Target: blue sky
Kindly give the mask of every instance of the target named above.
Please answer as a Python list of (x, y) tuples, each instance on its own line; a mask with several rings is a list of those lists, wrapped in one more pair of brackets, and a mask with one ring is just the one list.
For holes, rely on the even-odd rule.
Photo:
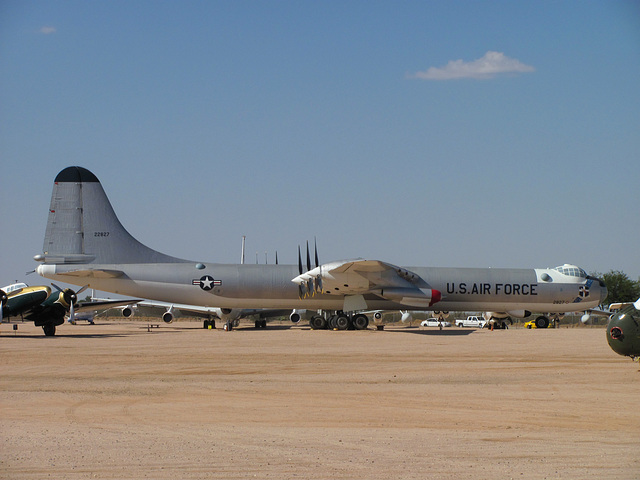
[(242, 235), (247, 235), (247, 261), (278, 255), (281, 263), (297, 262), (297, 245), (317, 237), (321, 262), (362, 256), (407, 266), (545, 267), (574, 262), (592, 273), (620, 269), (636, 280), (640, 275), (638, 207), (640, 200), (640, 5), (637, 1), (436, 2), (388, 1), (307, 2), (295, 1), (4, 1), (0, 5), (0, 156), (2, 160), (1, 200), (3, 206), (2, 285), (19, 279), (35, 285), (47, 281), (23, 273), (36, 267), (32, 257), (41, 251), (53, 180), (58, 172), (71, 164), (86, 167), (98, 175), (124, 226), (143, 243), (170, 255), (211, 262), (238, 262)]

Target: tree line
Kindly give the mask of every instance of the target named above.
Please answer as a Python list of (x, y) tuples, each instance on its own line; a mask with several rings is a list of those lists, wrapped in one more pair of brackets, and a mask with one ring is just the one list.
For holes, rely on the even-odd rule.
[(640, 298), (640, 279), (636, 281), (629, 278), (624, 272), (617, 270), (612, 270), (607, 273), (602, 274), (598, 273), (593, 273), (590, 275), (600, 278), (604, 281), (608, 291), (608, 295), (603, 304), (608, 305), (612, 303), (623, 302), (634, 302)]

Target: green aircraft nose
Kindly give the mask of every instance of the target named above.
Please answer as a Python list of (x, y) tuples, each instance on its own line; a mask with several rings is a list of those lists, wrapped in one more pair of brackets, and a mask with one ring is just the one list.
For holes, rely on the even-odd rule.
[(640, 314), (637, 310), (633, 309), (634, 313), (626, 311), (613, 315), (607, 326), (607, 340), (610, 347), (617, 353), (625, 356), (636, 357), (640, 356), (640, 325), (638, 321)]

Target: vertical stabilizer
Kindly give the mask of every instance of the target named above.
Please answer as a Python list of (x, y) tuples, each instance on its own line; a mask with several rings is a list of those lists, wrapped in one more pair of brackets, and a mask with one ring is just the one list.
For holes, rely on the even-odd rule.
[(160, 253), (142, 244), (129, 234), (118, 219), (97, 177), (85, 168), (74, 166), (65, 168), (57, 175), (54, 184), (43, 248), (44, 256), (44, 263), (72, 263), (115, 264), (138, 263), (183, 262), (183, 260)]

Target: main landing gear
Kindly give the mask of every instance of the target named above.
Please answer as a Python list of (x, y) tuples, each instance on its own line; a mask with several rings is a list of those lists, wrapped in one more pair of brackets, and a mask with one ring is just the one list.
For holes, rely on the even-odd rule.
[(362, 330), (367, 329), (369, 322), (369, 318), (363, 314), (346, 314), (341, 311), (339, 311), (334, 314), (327, 317), (319, 314), (312, 317), (309, 322), (311, 329), (316, 330), (326, 329), (335, 330)]
[(52, 323), (47, 323), (43, 325), (42, 324), (43, 331), (45, 336), (55, 336), (56, 329), (56, 325)]

